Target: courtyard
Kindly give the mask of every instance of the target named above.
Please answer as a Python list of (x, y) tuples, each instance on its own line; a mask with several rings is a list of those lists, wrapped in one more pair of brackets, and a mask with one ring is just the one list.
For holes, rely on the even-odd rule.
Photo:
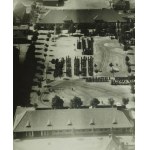
[[(53, 73), (55, 73), (51, 70), (52, 74), (46, 74), (46, 69), (43, 73), (42, 77), (51, 81), (48, 85), (49, 89), (47, 86), (46, 88), (47, 84), (44, 80), (42, 89), (37, 86), (32, 86), (32, 90), (36, 91), (40, 90), (42, 94), (40, 96), (35, 92), (31, 92), (30, 96), (30, 100), (32, 104), (37, 103), (39, 107), (51, 107), (52, 98), (56, 95), (60, 96), (64, 101), (64, 106), (69, 106), (70, 100), (75, 96), (80, 97), (83, 102), (83, 105), (89, 105), (92, 98), (96, 98), (100, 101), (100, 105), (108, 105), (108, 98), (114, 97), (115, 103), (122, 103), (122, 97), (128, 97), (131, 103), (134, 108), (132, 101), (133, 95), (130, 91), (130, 85), (123, 86), (125, 85), (114, 86), (110, 85), (110, 82), (102, 82), (96, 83), (94, 82), (90, 83), (86, 82), (83, 76), (74, 76), (74, 58), (76, 57), (80, 58), (85, 56), (86, 58), (93, 55), (82, 55), (82, 49), (77, 49), (77, 41), (78, 37), (74, 37), (68, 35), (68, 37), (57, 37), (55, 42), (49, 41), (45, 43), (49, 45), (46, 58), (44, 64), (49, 67), (55, 69), (55, 65), (51, 63), (52, 59), (57, 59), (61, 60), (63, 57), (65, 60), (68, 55), (71, 59), (72, 73), (72, 77), (66, 77), (66, 65), (64, 64), (63, 70), (63, 74), (61, 78), (59, 77), (54, 78)], [(94, 77), (109, 77), (113, 78), (109, 64), (113, 63), (118, 70), (114, 75), (115, 77), (120, 76), (128, 76), (127, 67), (125, 61), (125, 56), (127, 55), (127, 51), (123, 51), (123, 45), (119, 44), (118, 40), (113, 39), (112, 41), (110, 37), (94, 37), (94, 53), (93, 58), (96, 65), (95, 69), (99, 70), (99, 73), (94, 73)], [(44, 58), (44, 52), (41, 48), (41, 55), (35, 56), (38, 57)], [(40, 76), (37, 72), (35, 78)], [(46, 38), (46, 34), (42, 37)], [(40, 33), (43, 31), (39, 31)]]

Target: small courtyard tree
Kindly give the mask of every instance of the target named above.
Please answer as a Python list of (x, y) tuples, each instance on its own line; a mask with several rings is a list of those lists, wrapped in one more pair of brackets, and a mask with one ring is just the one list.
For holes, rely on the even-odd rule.
[(80, 108), (83, 103), (81, 100), (81, 98), (75, 96), (70, 102), (70, 107), (73, 108)]
[(115, 102), (113, 98), (109, 98), (108, 101), (108, 102), (111, 106), (112, 108), (114, 104), (114, 102)]
[(110, 63), (109, 66), (111, 67), (111, 71), (110, 71), (113, 75), (114, 78), (115, 69), (114, 71), (113, 65), (114, 67), (113, 63)]
[(99, 103), (100, 103), (98, 99), (97, 98), (93, 98), (90, 102), (90, 105), (94, 108), (96, 108)]
[(126, 106), (129, 102), (129, 98), (122, 98), (122, 102), (124, 106), (125, 105)]
[(52, 98), (52, 108), (55, 109), (59, 109), (63, 108), (64, 100), (63, 102), (63, 98), (62, 100), (59, 96), (55, 95), (56, 96)]

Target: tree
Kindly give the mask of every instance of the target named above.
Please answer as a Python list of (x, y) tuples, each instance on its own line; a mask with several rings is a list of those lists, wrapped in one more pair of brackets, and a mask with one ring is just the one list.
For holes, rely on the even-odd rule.
[(60, 26), (56, 26), (56, 31), (55, 29), (56, 33), (56, 34), (60, 34), (61, 33), (61, 29)]
[(97, 64), (94, 64), (94, 67), (97, 67)]
[(56, 96), (52, 98), (52, 108), (55, 109), (59, 109), (63, 108), (64, 100), (63, 102), (63, 98), (62, 100), (59, 96), (55, 95)]
[(131, 65), (132, 64), (128, 61), (126, 61), (126, 64), (129, 68)]
[(95, 73), (98, 73), (99, 72), (98, 69), (95, 69)]
[(36, 41), (38, 38), (38, 36), (34, 35), (33, 34), (32, 41)]
[(81, 98), (75, 96), (70, 102), (70, 107), (73, 108), (80, 108), (83, 103), (81, 100)]
[(129, 102), (129, 98), (122, 98), (122, 101), (123, 105), (127, 105)]
[(111, 67), (115, 66), (111, 63), (108, 65)]
[(127, 56), (126, 55), (125, 59), (127, 62), (131, 59)]
[(135, 80), (135, 76), (136, 75), (132, 74), (128, 76), (128, 79), (131, 80)]
[(90, 102), (90, 105), (94, 108), (96, 108), (99, 103), (100, 103), (98, 99), (97, 98), (93, 98)]
[(134, 94), (135, 94), (135, 85), (133, 84), (131, 84), (131, 93)]
[(38, 105), (37, 103), (34, 103), (33, 106), (35, 109), (39, 106)]
[(69, 27), (68, 32), (71, 33), (75, 33), (76, 29), (74, 25), (75, 24), (71, 24)]
[(114, 78), (115, 69), (114, 71), (113, 65), (114, 67), (113, 63), (110, 63), (109, 66), (111, 67), (111, 71), (110, 71), (113, 75)]
[(49, 38), (51, 37), (51, 33), (49, 32), (47, 35), (48, 39)]
[(131, 73), (132, 69), (131, 71), (131, 67), (128, 67), (128, 73)]
[(55, 62), (55, 59), (52, 59), (51, 62), (53, 64), (55, 64), (56, 60)]
[[(39, 91), (41, 90), (37, 91), (37, 95), (40, 96), (41, 95), (41, 91)], [(41, 85), (41, 84), (42, 83), (38, 84)]]
[(45, 60), (46, 62), (46, 58), (47, 54), (44, 54)]
[(135, 102), (135, 96), (133, 96), (132, 99), (133, 102)]
[(114, 102), (115, 102), (113, 98), (109, 98), (108, 101), (108, 102), (113, 108)]
[(46, 48), (43, 50), (46, 52), (49, 50)]
[(35, 31), (33, 32), (32, 41), (36, 41), (38, 39), (38, 35), (39, 35), (38, 31)]

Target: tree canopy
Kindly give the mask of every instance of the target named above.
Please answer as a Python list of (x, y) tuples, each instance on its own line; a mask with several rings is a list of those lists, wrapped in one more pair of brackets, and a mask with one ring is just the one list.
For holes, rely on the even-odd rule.
[(127, 61), (131, 60), (130, 59), (129, 56), (126, 56), (125, 59)]
[(98, 99), (97, 98), (93, 98), (90, 102), (90, 105), (95, 108), (96, 108), (99, 103), (100, 103)]
[(113, 63), (110, 63), (109, 66), (112, 67), (114, 66)]
[(81, 100), (81, 98), (75, 96), (70, 102), (70, 107), (73, 108), (80, 108), (83, 103)]
[(131, 84), (131, 93), (134, 94), (135, 94), (135, 85), (133, 84)]
[(108, 102), (113, 108), (114, 102), (115, 102), (113, 98), (109, 98), (108, 101)]
[(56, 96), (52, 98), (52, 108), (55, 109), (59, 109), (63, 108), (64, 100), (63, 102), (63, 98), (62, 100), (59, 96), (55, 95)]
[(129, 98), (122, 98), (122, 101), (123, 105), (127, 105), (129, 102)]

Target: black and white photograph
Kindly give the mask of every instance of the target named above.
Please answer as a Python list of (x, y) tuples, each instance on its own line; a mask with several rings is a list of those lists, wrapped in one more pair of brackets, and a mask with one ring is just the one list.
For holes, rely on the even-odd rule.
[(13, 0), (13, 95), (13, 150), (135, 150), (135, 0)]

